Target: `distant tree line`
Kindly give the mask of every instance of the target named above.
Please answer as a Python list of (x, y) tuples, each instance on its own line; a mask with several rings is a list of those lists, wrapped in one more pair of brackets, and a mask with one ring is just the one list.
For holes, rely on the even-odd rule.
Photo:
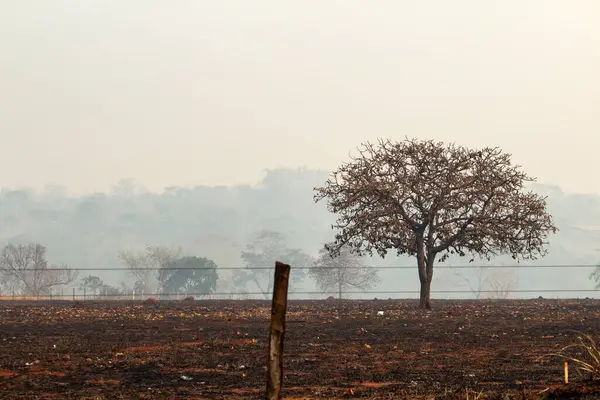
[[(361, 145), (357, 154), (339, 166), (321, 186), (314, 189), (314, 202), (326, 201), (327, 209), (336, 219), (332, 227), (333, 240), (325, 240), (317, 246), (325, 246), (315, 258), (299, 248), (289, 244), (285, 235), (274, 229), (259, 230), (251, 233), (240, 255), (243, 266), (234, 272), (231, 282), (236, 293), (259, 292), (267, 299), (272, 289), (272, 269), (276, 260), (293, 265), (290, 286), (292, 292), (305, 278), (312, 278), (322, 291), (335, 291), (339, 297), (348, 289), (367, 290), (379, 282), (378, 272), (363, 265), (364, 256), (378, 255), (384, 259), (390, 252), (414, 258), (420, 284), (420, 308), (431, 309), (431, 286), (435, 265), (452, 257), (482, 258), (487, 260), (506, 254), (516, 260), (531, 260), (547, 255), (548, 237), (558, 230), (547, 208), (546, 197), (526, 189), (524, 185), (536, 181), (512, 163), (510, 155), (495, 147), (472, 149), (450, 143), (407, 138), (400, 141), (382, 140)], [(253, 207), (275, 197), (279, 200), (270, 203), (271, 225), (275, 225), (282, 206), (289, 200), (299, 209), (308, 210), (303, 196), (299, 196), (284, 185), (286, 176), (271, 174), (263, 183), (271, 189), (269, 196), (241, 187), (234, 192), (223, 189), (227, 196), (219, 199), (219, 207), (202, 208), (211, 193), (199, 188), (188, 205), (184, 189), (168, 190), (157, 199), (140, 195), (136, 199), (148, 210), (156, 209), (151, 226), (171, 211), (166, 200), (180, 199), (186, 212), (169, 221), (167, 235), (160, 229), (161, 240), (152, 239), (155, 244), (163, 241), (165, 236), (176, 242), (184, 240), (192, 231), (180, 232), (178, 221), (198, 218), (198, 230), (208, 227), (225, 235), (232, 231), (224, 225), (236, 225), (238, 219), (253, 221)], [(183, 255), (181, 248), (150, 245), (141, 251), (121, 250), (117, 256), (133, 278), (133, 284), (116, 288), (108, 287), (96, 276), (86, 276), (80, 284), (93, 293), (113, 291), (168, 294), (215, 293), (220, 272), (215, 262), (205, 257)], [(66, 266), (58, 266), (47, 263), (45, 247), (39, 244), (17, 245), (9, 244), (2, 251), (0, 259), (0, 285), (13, 287), (28, 295), (44, 295), (75, 280), (77, 271)], [(107, 212), (105, 197), (90, 198), (79, 206), (75, 217), (82, 237), (112, 216), (111, 232), (126, 230), (132, 241), (144, 235), (145, 225), (141, 211), (133, 212), (135, 192), (130, 185), (121, 185), (112, 200), (118, 212)], [(1, 212), (6, 214), (2, 221), (8, 228), (18, 233), (27, 197), (25, 193), (12, 193)], [(466, 282), (476, 296), (488, 285), (494, 284), (498, 292), (506, 292), (509, 285), (497, 285), (482, 272), (478, 276), (476, 285)], [(244, 215), (235, 209), (241, 193), (250, 194)], [(600, 274), (597, 270), (590, 278), (600, 281)], [(36, 213), (41, 218), (46, 218), (45, 213)]]
[[(281, 261), (293, 265), (291, 284), (291, 290), (309, 276), (321, 291), (335, 293), (342, 299), (344, 291), (349, 289), (366, 290), (375, 286), (380, 280), (376, 269), (366, 266), (360, 257), (345, 249), (340, 257), (332, 258), (324, 247), (316, 259), (302, 250), (290, 247), (284, 235), (275, 231), (263, 230), (251, 234), (246, 249), (239, 254), (243, 265), (233, 273), (233, 289), (239, 294), (258, 290), (267, 300), (272, 290), (274, 262)], [(128, 274), (133, 278), (130, 285), (123, 281), (119, 286), (110, 285), (93, 273), (79, 279), (78, 289), (84, 292), (88, 298), (157, 295), (164, 299), (190, 295), (201, 296), (215, 293), (219, 277), (218, 265), (206, 257), (184, 256), (180, 247), (154, 245), (145, 247), (142, 251), (122, 250), (118, 255)], [(62, 287), (72, 284), (78, 278), (78, 270), (65, 265), (57, 266), (49, 264), (45, 259), (46, 249), (43, 245), (33, 244), (5, 245), (0, 260), (0, 281), (3, 294), (11, 291), (23, 296), (48, 296)]]

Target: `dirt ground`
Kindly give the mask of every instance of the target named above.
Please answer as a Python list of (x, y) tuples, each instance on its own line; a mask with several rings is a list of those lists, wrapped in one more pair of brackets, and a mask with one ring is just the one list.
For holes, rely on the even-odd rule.
[[(289, 399), (336, 399), (341, 398), (400, 399), (533, 399), (545, 395), (557, 399), (563, 377), (563, 361), (547, 355), (575, 341), (578, 334), (572, 330), (600, 335), (600, 300), (436, 301), (432, 312), (418, 310), (414, 301), (365, 301), (294, 301), (289, 304), (284, 351), (284, 395)], [(0, 399), (251, 399), (264, 397), (268, 327), (270, 303), (257, 301), (213, 301), (140, 303), (86, 301), (82, 306), (66, 301), (38, 301), (22, 302), (0, 301)], [(585, 397), (578, 390), (576, 373), (572, 370), (570, 389), (576, 398), (596, 398), (593, 391)]]

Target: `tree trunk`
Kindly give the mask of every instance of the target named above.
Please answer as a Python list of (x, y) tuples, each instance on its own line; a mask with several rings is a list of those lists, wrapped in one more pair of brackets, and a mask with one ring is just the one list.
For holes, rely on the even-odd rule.
[(426, 254), (424, 243), (422, 237), (417, 236), (417, 260), (420, 284), (420, 303), (419, 305), (421, 309), (431, 309), (430, 297), (431, 289), (431, 284), (433, 276), (433, 265), (435, 258), (435, 254), (430, 253)]
[(423, 279), (421, 282), (420, 293), (420, 308), (425, 309), (431, 309), (430, 296), (431, 279), (427, 279), (427, 276), (424, 281)]

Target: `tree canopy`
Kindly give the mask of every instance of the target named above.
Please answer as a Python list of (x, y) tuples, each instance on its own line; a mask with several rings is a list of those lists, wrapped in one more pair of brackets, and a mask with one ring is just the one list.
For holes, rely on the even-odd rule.
[(551, 216), (546, 210), (545, 198), (531, 191), (524, 191), (524, 184), (535, 180), (511, 162), (511, 156), (498, 148), (471, 149), (454, 144), (409, 138), (398, 142), (382, 139), (373, 144), (367, 142), (359, 147), (359, 154), (334, 171), (323, 187), (315, 188), (315, 201), (326, 199), (329, 211), (337, 215), (335, 242), (327, 248), (333, 255), (338, 254), (342, 246), (348, 245), (360, 252), (377, 253), (384, 258), (389, 250), (416, 257), (421, 288), (420, 305), (424, 308), (430, 308), (430, 288), (435, 260), (445, 261), (451, 254), (479, 256), (487, 259), (500, 254), (509, 254), (516, 260), (545, 256), (548, 235), (557, 231)]
[(83, 278), (82, 277), (82, 281), (79, 286), (81, 290), (85, 290), (89, 289), (91, 292), (91, 294), (95, 296), (99, 290), (103, 287), (104, 283), (99, 277), (93, 275), (89, 275)]
[(291, 288), (305, 277), (305, 271), (303, 268), (310, 266), (313, 260), (310, 256), (300, 249), (290, 247), (286, 237), (282, 233), (270, 230), (260, 230), (250, 235), (246, 248), (246, 251), (242, 251), (241, 258), (244, 263), (244, 268), (238, 271), (234, 279), (237, 287), (245, 287), (250, 282), (254, 283), (267, 299), (272, 291), (274, 265), (277, 260), (296, 267), (291, 270), (290, 284)]
[(203, 257), (186, 256), (171, 261), (163, 266), (160, 270), (159, 275), (159, 279), (162, 283), (164, 293), (169, 294), (181, 293), (186, 294), (203, 295), (212, 293), (216, 290), (218, 277), (217, 266), (213, 261)]
[(119, 259), (123, 262), (131, 274), (136, 280), (134, 283), (134, 290), (139, 293), (140, 292), (149, 294), (156, 290), (158, 285), (164, 284), (159, 275), (160, 269), (178, 259), (182, 251), (181, 247), (154, 246), (145, 246), (145, 250), (140, 252), (126, 251), (120, 251), (118, 255)]
[(366, 266), (358, 255), (353, 253), (350, 247), (344, 246), (336, 257), (332, 257), (329, 251), (325, 248), (321, 249), (318, 257), (309, 270), (309, 274), (315, 281), (318, 287), (323, 291), (327, 291), (333, 288), (337, 290), (339, 299), (341, 299), (344, 291), (351, 289), (363, 291), (371, 288), (377, 284), (380, 280), (377, 269)]

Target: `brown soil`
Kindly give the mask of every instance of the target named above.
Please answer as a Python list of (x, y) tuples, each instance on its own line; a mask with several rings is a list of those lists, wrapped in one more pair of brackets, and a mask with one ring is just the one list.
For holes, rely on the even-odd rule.
[[(573, 398), (600, 398), (600, 392), (594, 384), (578, 383), (573, 370), (569, 385), (562, 385), (563, 361), (547, 355), (575, 341), (578, 335), (572, 330), (600, 334), (600, 300), (547, 300), (480, 302), (436, 301), (434, 311), (422, 312), (413, 301), (377, 301), (337, 302), (319, 301), (296, 301), (289, 304), (284, 351), (284, 392), (287, 399), (331, 399), (354, 398), (387, 399), (498, 399)], [(159, 302), (153, 305), (128, 302), (85, 302), (84, 307), (74, 307), (72, 302), (47, 301), (13, 302), (3, 300), (0, 304), (0, 398), (14, 399), (256, 399), (264, 397), (266, 350), (270, 303), (257, 301)]]

